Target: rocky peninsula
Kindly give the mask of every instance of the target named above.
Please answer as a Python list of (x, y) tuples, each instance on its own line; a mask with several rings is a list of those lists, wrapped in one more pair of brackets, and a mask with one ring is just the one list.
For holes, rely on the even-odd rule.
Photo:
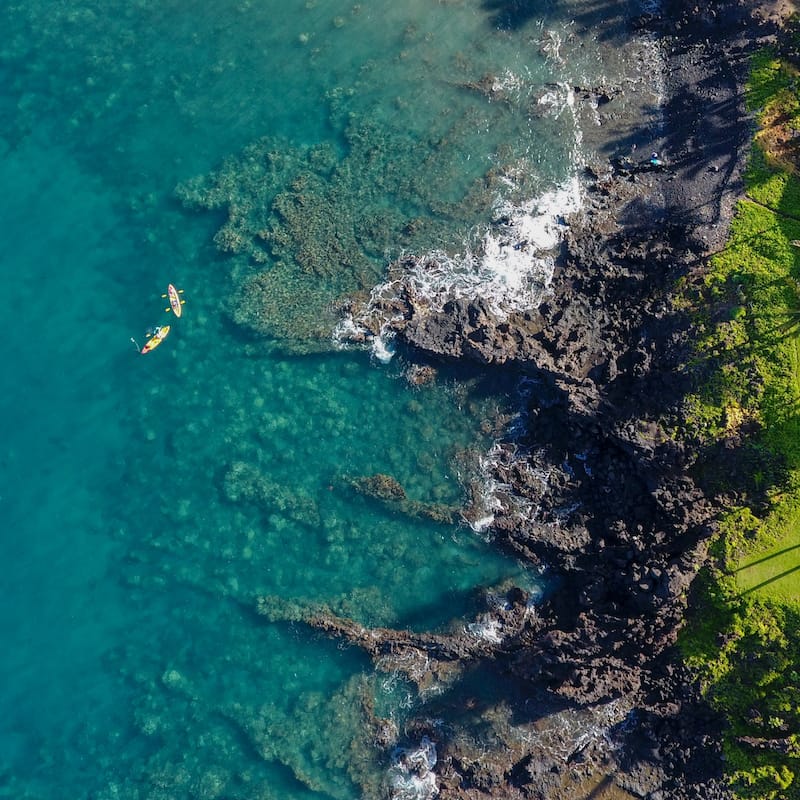
[[(419, 797), (462, 798), (704, 798), (727, 798), (719, 738), (722, 722), (704, 705), (674, 649), (694, 575), (703, 560), (717, 509), (691, 475), (699, 455), (685, 434), (682, 402), (698, 375), (690, 365), (693, 324), (674, 301), (679, 287), (701, 279), (705, 260), (724, 244), (753, 130), (742, 94), (750, 53), (772, 39), (788, 9), (749, 3), (692, 5), (677, 0), (634, 21), (637, 29), (656, 35), (667, 58), (667, 97), (660, 137), (648, 142), (658, 159), (626, 149), (585, 167), (586, 204), (570, 220), (547, 300), (535, 311), (498, 317), (482, 299), (453, 300), (437, 311), (420, 302), (410, 286), (396, 294), (390, 314), (393, 333), (424, 373), (443, 359), (468, 359), (490, 370), (513, 364), (530, 380), (524, 431), (502, 446), (490, 476), (513, 500), (496, 506), (490, 532), (497, 545), (558, 578), (555, 590), (536, 603), (518, 586), (496, 587), (483, 596), (484, 612), (464, 628), (436, 635), (364, 627), (321, 608), (299, 609), (262, 597), (258, 611), (271, 619), (298, 619), (365, 650), (379, 670), (404, 676), (426, 697), (423, 712), (398, 732), (389, 721), (373, 717), (376, 738)], [(379, 500), (403, 501), (403, 488), (374, 478)], [(487, 697), (484, 684), (503, 687)]]

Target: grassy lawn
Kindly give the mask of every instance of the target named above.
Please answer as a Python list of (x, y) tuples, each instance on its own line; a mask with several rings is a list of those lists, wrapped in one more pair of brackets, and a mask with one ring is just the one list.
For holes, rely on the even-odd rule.
[[(712, 378), (692, 400), (696, 422), (704, 437), (717, 438), (733, 437), (744, 423), (758, 428), (750, 437), (750, 444), (767, 452), (781, 465), (782, 479), (769, 490), (770, 508), (760, 510), (758, 525), (747, 531), (736, 530), (733, 522), (728, 531), (722, 567), (735, 575), (737, 592), (792, 601), (800, 598), (800, 245), (800, 181), (755, 144), (747, 173), (747, 198), (740, 203), (726, 248), (713, 258), (707, 278), (707, 303), (716, 311), (699, 325), (700, 337), (698, 351), (715, 366)], [(764, 488), (765, 476), (753, 476), (753, 492)]]
[[(750, 166), (748, 196), (760, 199), (758, 203), (743, 201), (727, 253), (715, 260), (714, 274), (718, 280), (736, 284), (739, 298), (744, 296), (748, 305), (731, 324), (718, 326), (710, 337), (723, 362), (736, 351), (740, 364), (721, 363), (726, 374), (722, 381), (723, 394), (711, 400), (716, 403), (724, 395), (727, 408), (736, 407), (741, 418), (759, 421), (761, 443), (785, 465), (787, 472), (785, 484), (774, 488), (772, 506), (764, 516), (759, 535), (731, 550), (726, 567), (735, 573), (738, 592), (789, 601), (800, 599), (800, 515), (796, 507), (796, 487), (800, 487), (800, 280), (800, 248), (791, 243), (800, 239), (800, 184), (794, 176), (769, 167), (762, 151), (756, 150)], [(740, 386), (745, 374), (750, 381)]]
[[(703, 287), (685, 300), (696, 320), (698, 364), (709, 378), (687, 402), (688, 421), (699, 443), (698, 478), (715, 493), (735, 499), (721, 516), (709, 563), (695, 582), (687, 623), (681, 635), (681, 648), (710, 703), (727, 717), (728, 727), (724, 734), (726, 770), (736, 797), (752, 800), (800, 800), (800, 179), (800, 82), (797, 68), (776, 52), (764, 52), (754, 61), (748, 95), (760, 123), (746, 174), (747, 198), (739, 204), (727, 245), (710, 262)], [(788, 31), (789, 53), (797, 59), (798, 32)]]
[(786, 601), (800, 599), (800, 538), (795, 530), (776, 546), (767, 550), (750, 553), (740, 561), (735, 571), (737, 589), (741, 596), (757, 592), (763, 596)]

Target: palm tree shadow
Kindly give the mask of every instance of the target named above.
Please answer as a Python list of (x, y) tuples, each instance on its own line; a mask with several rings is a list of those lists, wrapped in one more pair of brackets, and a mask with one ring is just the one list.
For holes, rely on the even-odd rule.
[(800, 565), (799, 565), (773, 576), (741, 592), (739, 596), (744, 596), (752, 593), (760, 589), (794, 573), (800, 570)]
[(741, 571), (770, 560), (791, 551), (800, 548), (800, 543), (783, 549), (772, 554), (750, 562), (739, 567), (732, 572), (737, 573)]
[(541, 13), (541, 4), (532, 0), (485, 0), (482, 4), (483, 8), (491, 13), (490, 21), (493, 26), (502, 30), (519, 30), (529, 21)]

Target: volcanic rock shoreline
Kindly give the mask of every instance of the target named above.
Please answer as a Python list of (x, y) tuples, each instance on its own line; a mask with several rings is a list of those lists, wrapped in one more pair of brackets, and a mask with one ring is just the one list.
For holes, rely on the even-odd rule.
[[(261, 598), (259, 612), (273, 618), (300, 620), (366, 650), (379, 669), (404, 675), (428, 701), (401, 734), (386, 721), (375, 720), (377, 741), (388, 747), (434, 742), (438, 758), (420, 760), (419, 785), (443, 798), (713, 798), (727, 798), (719, 738), (724, 725), (701, 700), (674, 649), (689, 589), (713, 529), (715, 507), (690, 477), (696, 454), (682, 434), (682, 401), (696, 377), (687, 367), (692, 341), (691, 322), (671, 303), (677, 282), (696, 280), (708, 256), (723, 246), (734, 203), (742, 192), (741, 174), (753, 130), (742, 93), (749, 54), (775, 36), (786, 9), (749, 3), (704, 3), (701, 8), (677, 0), (634, 24), (661, 37), (667, 60), (668, 97), (658, 138), (648, 141), (665, 163), (656, 166), (625, 153), (609, 153), (607, 161), (586, 166), (586, 207), (570, 221), (548, 299), (537, 311), (499, 319), (481, 299), (453, 301), (438, 313), (417, 304), (411, 292), (401, 299), (393, 327), (402, 344), (424, 364), (439, 359), (470, 359), (491, 369), (512, 366), (530, 378), (525, 431), (495, 461), (493, 478), (525, 502), (526, 514), (509, 507), (497, 511), (490, 531), (497, 545), (558, 577), (557, 588), (537, 604), (519, 587), (501, 587), (486, 593), (483, 614), (461, 630), (442, 635), (366, 628), (321, 609), (290, 610), (274, 599)], [(484, 683), (507, 687), (490, 700), (476, 687)]]

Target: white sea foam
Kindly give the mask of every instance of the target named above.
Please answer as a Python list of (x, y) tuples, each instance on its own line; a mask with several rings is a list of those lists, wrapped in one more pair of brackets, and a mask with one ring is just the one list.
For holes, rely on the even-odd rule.
[(540, 52), (548, 59), (563, 65), (565, 60), (562, 55), (561, 50), (567, 36), (566, 29), (562, 32), (551, 29), (543, 30), (539, 42)]
[(504, 204), (497, 209), (497, 215), (504, 223), (496, 230), (488, 230), (484, 236), (476, 271), (483, 284), (481, 295), (489, 298), (495, 312), (501, 315), (508, 312), (527, 310), (538, 305), (551, 282), (554, 268), (553, 252), (561, 241), (566, 227), (565, 216), (578, 210), (581, 204), (580, 187), (577, 178), (573, 178), (567, 185), (519, 206)]
[(537, 104), (544, 113), (557, 119), (565, 112), (575, 113), (575, 94), (572, 86), (562, 82), (553, 85), (539, 97)]
[(439, 792), (435, 774), (431, 772), (424, 776), (419, 776), (412, 773), (404, 773), (395, 771), (390, 776), (390, 797), (394, 800), (429, 800), (438, 795)]
[(334, 341), (343, 345), (349, 341), (355, 341), (359, 336), (363, 336), (363, 328), (356, 323), (352, 315), (348, 313), (341, 318), (334, 329), (332, 336)]
[(414, 749), (396, 748), (392, 755), (392, 765), (389, 770), (389, 787), (391, 800), (430, 800), (439, 794), (438, 783), (433, 768), (437, 762), (437, 756), (435, 744), (427, 737), (422, 737), (419, 747)]
[(501, 634), (501, 627), (500, 622), (495, 618), (490, 617), (473, 623), (469, 623), (466, 628), (469, 633), (476, 638), (496, 644), (500, 644), (503, 638)]
[(372, 338), (371, 348), (373, 356), (380, 362), (386, 364), (391, 360), (395, 352), (394, 341), (394, 335), (390, 332), (383, 330), (380, 334)]
[(489, 462), (488, 457), (484, 457), (479, 460), (480, 475), (481, 479), (479, 493), (475, 500), (476, 507), (480, 516), (473, 516), (469, 522), (471, 529), (477, 533), (483, 533), (490, 529), (496, 518), (496, 512), (503, 511), (506, 505), (502, 500), (511, 493), (511, 485), (499, 483), (492, 475), (488, 466)]
[(522, 78), (507, 68), (502, 75), (493, 77), (489, 96), (495, 95), (499, 95), (511, 101), (518, 101), (529, 91), (530, 87), (528, 83)]
[(520, 450), (514, 445), (495, 443), (489, 451), (479, 459), (479, 465), (481, 492), (477, 499), (478, 513), (477, 519), (484, 523), (488, 517), (492, 520), (487, 524), (483, 524), (479, 527), (473, 522), (470, 527), (477, 532), (483, 532), (492, 525), (497, 511), (502, 511), (504, 515), (523, 521), (538, 521), (540, 508), (534, 497), (522, 496), (517, 493), (510, 484), (500, 480), (498, 476), (512, 467), (525, 478), (526, 485), (533, 487), (538, 484), (544, 493), (550, 477), (547, 471), (532, 466), (529, 453)]
[(481, 533), (488, 529), (493, 523), (495, 519), (495, 515), (492, 513), (474, 520), (469, 523), (472, 530), (478, 533)]
[[(573, 123), (574, 139), (571, 156), (574, 163), (582, 162), (583, 144), (583, 133), (579, 118), (577, 101), (573, 85), (563, 80), (553, 85), (539, 97), (537, 104), (543, 115), (557, 119), (566, 113), (572, 118)], [(595, 106), (595, 124), (599, 124), (599, 120), (596, 114), (597, 110)]]
[[(581, 184), (576, 175), (560, 187), (524, 203), (498, 202), (493, 214), (496, 221), (483, 233), (476, 246), (465, 245), (464, 253), (452, 255), (439, 251), (432, 251), (421, 256), (404, 256), (391, 267), (389, 280), (373, 288), (367, 302), (340, 321), (333, 333), (333, 338), (341, 347), (351, 343), (369, 343), (377, 360), (387, 362), (393, 354), (390, 344), (392, 323), (399, 321), (397, 307), (391, 302), (404, 294), (433, 312), (441, 311), (449, 301), (481, 298), (498, 319), (505, 319), (511, 313), (528, 311), (538, 306), (547, 294), (554, 272), (554, 256), (566, 230), (566, 217), (580, 209), (582, 201)], [(513, 185), (513, 175), (509, 173), (508, 182)]]

